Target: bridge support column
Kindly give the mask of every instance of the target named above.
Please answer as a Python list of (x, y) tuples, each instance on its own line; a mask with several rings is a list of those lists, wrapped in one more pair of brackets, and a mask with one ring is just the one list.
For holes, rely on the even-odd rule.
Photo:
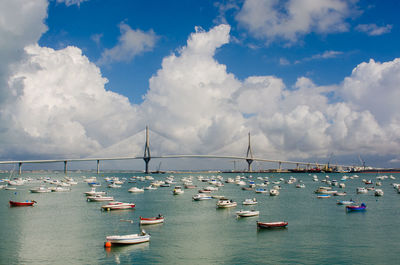
[(296, 170), (299, 170), (299, 163), (296, 163)]
[(99, 174), (99, 160), (97, 160), (97, 174)]
[(20, 161), (19, 166), (19, 175), (23, 174), (22, 173), (22, 164)]
[(282, 163), (280, 160), (278, 163), (278, 171), (281, 172), (281, 169)]
[(145, 161), (145, 173), (148, 174), (149, 174), (149, 172), (148, 165), (151, 158), (149, 144), (149, 135), (148, 126), (146, 126), (146, 140), (145, 144), (143, 160)]
[(251, 165), (253, 161), (252, 159), (246, 159), (246, 160), (248, 164), (248, 171), (251, 172), (252, 172), (252, 168)]
[(64, 161), (64, 174), (67, 174), (67, 161)]

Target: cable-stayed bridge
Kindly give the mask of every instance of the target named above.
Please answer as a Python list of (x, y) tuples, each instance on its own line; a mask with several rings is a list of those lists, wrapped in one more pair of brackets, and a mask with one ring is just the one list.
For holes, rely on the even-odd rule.
[[(149, 163), (151, 159), (164, 159), (187, 158), (212, 159), (226, 159), (243, 160), (247, 162), (248, 166), (248, 171), (252, 173), (252, 169), (251, 165), (253, 161), (276, 163), (280, 172), (283, 164), (291, 165), (295, 165), (296, 169), (299, 169), (301, 165), (308, 169), (314, 166), (319, 169), (322, 166), (329, 167), (329, 164), (324, 164), (313, 162), (308, 162), (290, 161), (269, 159), (253, 157), (250, 139), (250, 132), (248, 135), (248, 147), (246, 156), (213, 155), (184, 155), (173, 155), (151, 156), (150, 153), (150, 144), (148, 127), (146, 127), (146, 138), (144, 152), (144, 156), (107, 157), (89, 158), (67, 159), (32, 160), (0, 161), (0, 164), (11, 164), (18, 165), (20, 175), (22, 172), (22, 164), (29, 164), (52, 163), (64, 163), (64, 172), (67, 173), (68, 167), (68, 163), (73, 162), (80, 162), (97, 161), (97, 175), (100, 171), (100, 161), (127, 160), (144, 160), (145, 164), (145, 168), (144, 173), (149, 174)], [(336, 167), (340, 167), (344, 169), (350, 169), (356, 167), (352, 165), (336, 165)]]

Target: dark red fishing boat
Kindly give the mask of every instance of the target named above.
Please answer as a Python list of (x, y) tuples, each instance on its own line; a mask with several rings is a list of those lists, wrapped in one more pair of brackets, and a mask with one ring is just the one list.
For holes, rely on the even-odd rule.
[(269, 229), (274, 228), (285, 228), (288, 224), (289, 223), (284, 221), (274, 222), (261, 222), (257, 221), (257, 227), (260, 228), (265, 228)]
[(11, 207), (15, 207), (28, 206), (33, 206), (36, 201), (32, 200), (31, 201), (19, 202), (11, 201), (10, 199), (9, 203)]

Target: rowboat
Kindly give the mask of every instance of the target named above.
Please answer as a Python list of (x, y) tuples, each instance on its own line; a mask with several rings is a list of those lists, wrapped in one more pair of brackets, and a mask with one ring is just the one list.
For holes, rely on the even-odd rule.
[(160, 213), (159, 216), (155, 217), (148, 218), (144, 218), (140, 216), (140, 224), (143, 225), (147, 225), (163, 223), (164, 222), (164, 218)]
[(259, 215), (259, 211), (251, 210), (239, 210), (241, 211), (237, 211), (236, 214), (239, 217), (250, 217), (257, 216)]
[(135, 244), (142, 243), (150, 241), (150, 235), (143, 230), (142, 230), (141, 234), (120, 235), (116, 235), (108, 236), (106, 238), (107, 242), (109, 242), (112, 244)]
[(101, 206), (102, 209), (105, 210), (109, 211), (112, 210), (120, 210), (133, 209), (135, 206), (135, 204), (133, 203), (113, 202), (111, 202), (106, 205)]
[(362, 205), (347, 205), (346, 208), (347, 211), (362, 211), (366, 210), (366, 205), (363, 203), (360, 204)]
[(37, 202), (33, 200), (29, 201), (28, 200), (24, 202), (19, 202), (11, 201), (10, 199), (9, 203), (11, 207), (31, 206), (35, 205), (33, 204)]
[(274, 222), (261, 222), (257, 221), (257, 227), (260, 228), (265, 228), (269, 229), (274, 228), (286, 228), (286, 227), (288, 224), (289, 223), (284, 221)]

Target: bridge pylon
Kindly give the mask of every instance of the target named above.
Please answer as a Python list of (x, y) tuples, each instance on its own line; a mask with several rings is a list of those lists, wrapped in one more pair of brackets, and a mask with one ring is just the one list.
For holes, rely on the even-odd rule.
[(246, 160), (248, 164), (248, 171), (250, 172), (252, 171), (251, 164), (253, 161), (253, 156), (251, 147), (251, 143), (250, 138), (251, 138), (250, 133), (249, 131), (248, 136), (248, 147), (247, 149)]
[(144, 152), (143, 160), (145, 161), (145, 173), (148, 174), (149, 174), (148, 164), (151, 159), (149, 144), (149, 135), (148, 126), (146, 126), (146, 138)]

